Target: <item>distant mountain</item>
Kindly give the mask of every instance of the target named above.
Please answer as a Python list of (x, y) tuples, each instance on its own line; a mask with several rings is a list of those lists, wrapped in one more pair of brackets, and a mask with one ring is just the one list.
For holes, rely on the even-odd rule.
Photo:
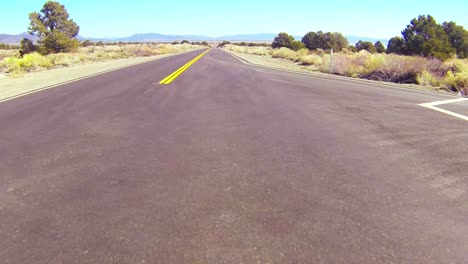
[[(142, 34), (135, 34), (127, 37), (115, 38), (91, 38), (80, 36), (76, 37), (81, 41), (88, 40), (95, 42), (101, 41), (106, 42), (120, 42), (118, 41), (127, 42), (169, 42), (186, 40), (191, 41), (223, 41), (223, 40), (235, 42), (245, 41), (246, 42), (271, 42), (278, 35), (271, 33), (245, 34), (219, 36), (221, 37), (212, 37), (200, 35), (169, 35), (154, 33), (144, 33)], [(22, 39), (27, 38), (37, 42), (37, 37), (32, 36), (27, 33), (22, 33), (17, 35), (0, 34), (0, 43), (13, 44), (19, 44)], [(347, 36), (350, 45), (355, 45), (359, 40), (375, 42), (380, 40), (386, 47), (389, 40), (383, 39), (354, 36)], [(296, 40), (301, 40), (303, 36), (294, 36)]]
[(278, 34), (266, 33), (259, 33), (257, 34), (246, 34), (230, 35), (218, 37), (217, 36), (216, 40), (237, 41), (269, 41), (267, 42), (273, 41), (273, 40), (277, 35)]
[(116, 40), (118, 41), (131, 42), (154, 42), (175, 41), (180, 41), (184, 40), (193, 41), (212, 40), (213, 38), (205, 36), (189, 35), (167, 35), (155, 33), (146, 33), (144, 34), (135, 34), (131, 36), (124, 38), (120, 38)]
[(23, 38), (26, 38), (31, 40), (35, 42), (36, 40), (37, 42), (38, 38), (29, 34), (25, 32), (25, 33), (18, 34), (14, 35), (8, 34), (0, 34), (0, 43), (8, 44), (12, 44), (15, 45), (20, 43)]

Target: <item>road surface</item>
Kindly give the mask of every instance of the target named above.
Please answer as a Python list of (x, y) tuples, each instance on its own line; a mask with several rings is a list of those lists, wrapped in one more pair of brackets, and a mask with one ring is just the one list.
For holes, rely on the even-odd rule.
[[(0, 263), (130, 263), (468, 263), (468, 125), (467, 121), (418, 105), (424, 103), (454, 99), (450, 96), (390, 87), (367, 82), (282, 72), (247, 65), (222, 50), (214, 48), (167, 86), (159, 84), (161, 80), (202, 52), (198, 51), (167, 58), (104, 74), (12, 100), (0, 103)], [(447, 109), (467, 114), (467, 103), (447, 104)]]

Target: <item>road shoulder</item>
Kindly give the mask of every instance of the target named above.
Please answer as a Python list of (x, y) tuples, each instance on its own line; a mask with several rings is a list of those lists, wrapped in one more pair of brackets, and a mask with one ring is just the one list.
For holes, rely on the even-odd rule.
[(6, 101), (32, 93), (51, 88), (63, 84), (91, 77), (105, 73), (160, 59), (176, 55), (182, 54), (181, 52), (176, 54), (169, 54), (146, 57), (141, 57), (115, 60), (93, 63), (76, 65), (63, 68), (58, 68), (45, 71), (35, 72), (29, 73), (17, 78), (4, 76), (0, 78), (0, 102)]
[(242, 63), (266, 69), (292, 73), (304, 75), (308, 75), (322, 78), (339, 80), (343, 80), (355, 82), (373, 84), (381, 86), (393, 87), (431, 93), (440, 94), (451, 96), (458, 96), (454, 93), (442, 90), (415, 84), (403, 84), (388, 82), (369, 80), (329, 74), (307, 70), (302, 66), (290, 61), (262, 56), (242, 53), (221, 49), (242, 62)]

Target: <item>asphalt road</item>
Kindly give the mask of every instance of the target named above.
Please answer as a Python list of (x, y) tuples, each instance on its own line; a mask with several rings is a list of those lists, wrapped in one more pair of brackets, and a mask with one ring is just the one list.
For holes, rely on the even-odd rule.
[[(466, 121), (422, 107), (417, 104), (454, 98), (448, 96), (402, 89), (365, 82), (289, 73), (259, 68), (245, 64), (221, 50), (213, 49), (169, 85), (160, 85), (159, 81), (200, 53), (192, 52), (108, 73), (16, 99), (0, 103), (0, 263), (321, 263), (468, 263), (468, 127)], [(460, 103), (452, 107), (466, 113), (466, 104)]]

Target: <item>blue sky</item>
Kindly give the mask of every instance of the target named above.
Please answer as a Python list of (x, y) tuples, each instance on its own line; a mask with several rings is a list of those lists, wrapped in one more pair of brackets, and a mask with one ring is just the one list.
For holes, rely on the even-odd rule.
[[(341, 32), (345, 35), (352, 35), (365, 37), (388, 38), (398, 35), (411, 19), (421, 14), (432, 14), (438, 22), (454, 21), (468, 29), (468, 0), (441, 1), (437, 0), (426, 0), (356, 1), (334, 0), (318, 1), (304, 0), (300, 1), (254, 0), (201, 0), (197, 1), (183, 0), (162, 1), (151, 0), (61, 0), (59, 2), (65, 5), (71, 16), (81, 27), (80, 35), (88, 37), (122, 37), (137, 33), (185, 34), (215, 36), (256, 33), (276, 33), (284, 31), (294, 35), (303, 35), (307, 32), (320, 30)], [(27, 31), (28, 23), (28, 12), (39, 11), (45, 0), (9, 0), (1, 2), (0, 33), (15, 34)]]

